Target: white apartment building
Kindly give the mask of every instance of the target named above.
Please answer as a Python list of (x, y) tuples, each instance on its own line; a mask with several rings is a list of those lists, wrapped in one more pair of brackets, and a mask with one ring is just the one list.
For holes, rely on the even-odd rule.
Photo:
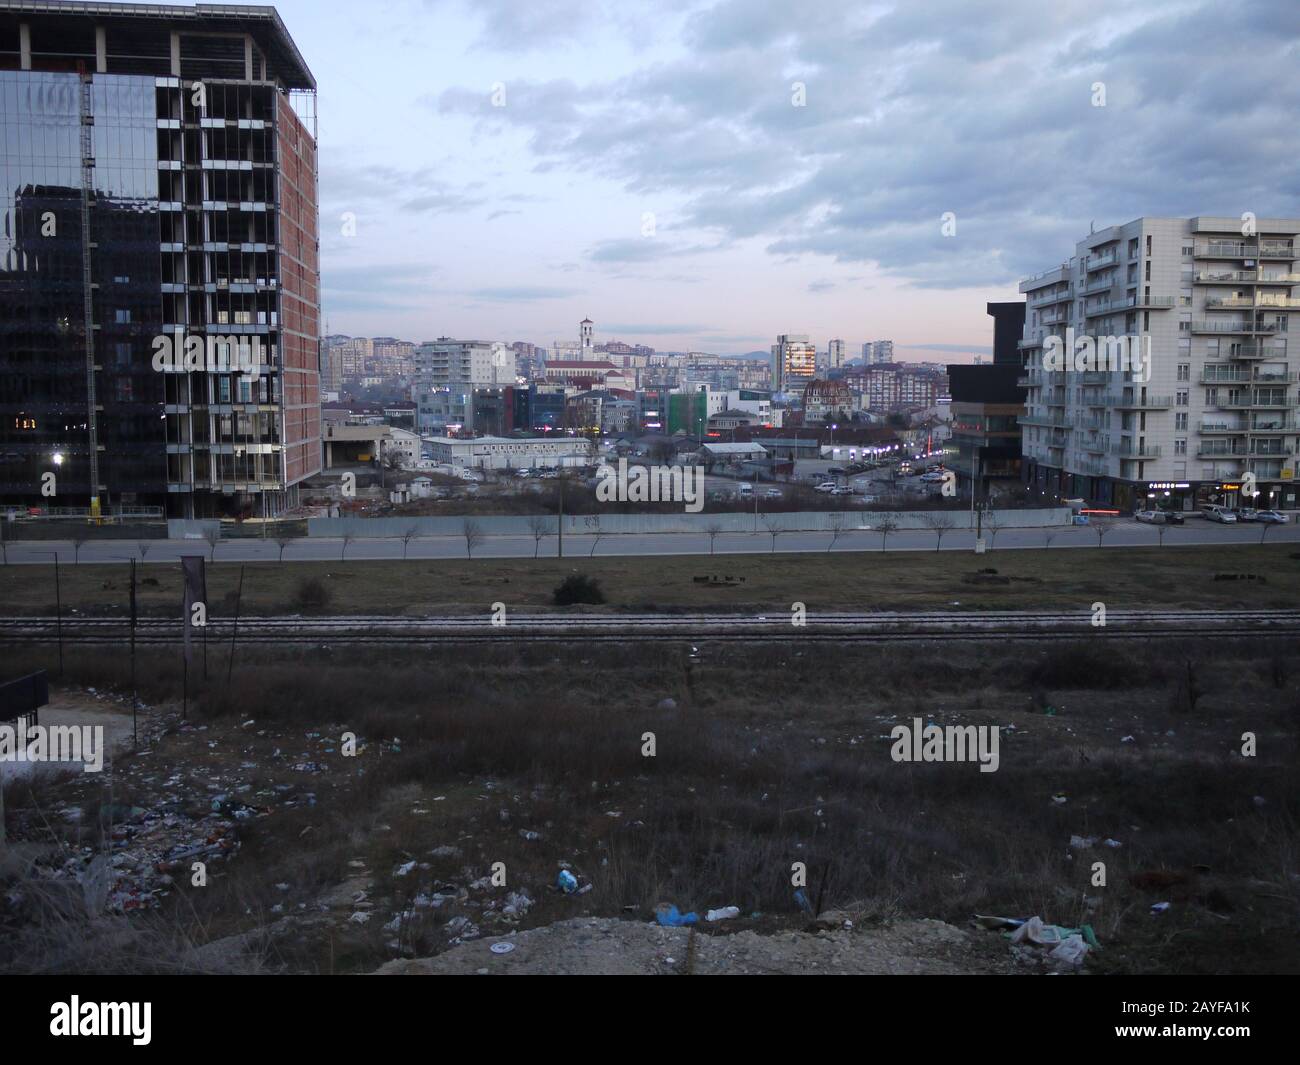
[[(1300, 307), (1300, 220), (1246, 217), (1145, 218), (1096, 231), (1077, 244), (1074, 258), (1019, 285), (1027, 297), (1025, 335), (1020, 343), (1027, 396), (1022, 445), (1026, 480), (1043, 491), (1131, 510), (1154, 503), (1190, 510), (1205, 502), (1292, 508), (1297, 505), (1297, 350), (1289, 345), (1289, 322)], [(1253, 476), (1258, 496), (1243, 499), (1248, 474)], [(1129, 359), (1114, 338), (1131, 337)]]
[(815, 345), (810, 342), (807, 334), (783, 334), (777, 336), (777, 343), (771, 347), (772, 390), (786, 392), (801, 392), (816, 375), (817, 354)]
[(471, 340), (462, 341), (440, 338), (436, 341), (421, 343), (414, 351), (415, 383), (413, 394), (446, 388), (465, 389), (511, 385), (515, 383), (515, 353), (503, 343)]

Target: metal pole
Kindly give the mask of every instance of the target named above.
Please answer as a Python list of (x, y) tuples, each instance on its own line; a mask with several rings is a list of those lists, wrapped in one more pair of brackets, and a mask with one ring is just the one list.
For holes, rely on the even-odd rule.
[(233, 668), (233, 660), (237, 638), (240, 609), (242, 598), (242, 586), (245, 566), (241, 565), (234, 619), (231, 647), (228, 665), (227, 685), (229, 685)]
[(132, 559), (130, 563), (130, 664), (132, 695), (133, 748), (138, 749), (138, 724), (137, 720), (138, 704), (138, 691), (136, 681), (136, 561)]
[(562, 471), (559, 478), (559, 509), (558, 532), (558, 557), (563, 558), (563, 534), (564, 512), (564, 479)]
[(62, 680), (64, 673), (63, 638), (61, 616), (61, 596), (58, 558), (57, 550), (54, 554), (54, 567), (56, 590), (56, 622), (58, 638), (59, 656), (59, 675)]

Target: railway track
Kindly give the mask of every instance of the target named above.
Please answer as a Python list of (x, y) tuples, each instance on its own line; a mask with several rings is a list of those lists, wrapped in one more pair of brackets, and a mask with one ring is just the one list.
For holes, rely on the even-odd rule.
[[(1108, 610), (1103, 627), (1095, 625), (1091, 609), (1059, 612), (952, 612), (808, 613), (804, 625), (794, 626), (791, 614), (772, 612), (765, 614), (603, 615), (505, 614), (505, 625), (493, 625), (491, 615), (426, 617), (378, 616), (244, 618), (238, 622), (238, 641), (248, 643), (272, 642), (286, 645), (534, 642), (539, 643), (591, 643), (708, 641), (717, 642), (768, 642), (792, 638), (816, 642), (912, 642), (938, 639), (972, 641), (995, 639), (1048, 640), (1121, 637), (1150, 639), (1282, 637), (1300, 635), (1300, 610), (1184, 611)], [(133, 637), (127, 619), (77, 617), (62, 620), (61, 635), (65, 644), (122, 645)], [(53, 617), (0, 618), (0, 644), (44, 643), (60, 638), (60, 624)], [(179, 619), (140, 619), (133, 634), (138, 645), (173, 644), (184, 639)], [(209, 641), (229, 641), (235, 634), (232, 618), (211, 618), (205, 628)]]

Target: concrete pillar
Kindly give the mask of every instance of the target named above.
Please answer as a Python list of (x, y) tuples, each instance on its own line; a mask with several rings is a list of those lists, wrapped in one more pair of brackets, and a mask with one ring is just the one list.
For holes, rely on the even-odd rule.
[(107, 63), (106, 30), (104, 26), (96, 26), (96, 72), (102, 74), (107, 73)]
[(180, 38), (180, 33), (174, 31), (170, 34), (171, 72), (172, 77), (179, 77), (181, 73), (181, 61)]
[(19, 27), (20, 49), (20, 69), (27, 71), (32, 70), (31, 52), (30, 25), (22, 22)]

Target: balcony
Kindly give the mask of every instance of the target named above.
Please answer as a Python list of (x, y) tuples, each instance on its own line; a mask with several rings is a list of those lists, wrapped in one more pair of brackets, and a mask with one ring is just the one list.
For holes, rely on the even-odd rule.
[(1263, 274), (1259, 271), (1202, 271), (1193, 276), (1196, 284), (1246, 284), (1269, 285), (1291, 285), (1300, 284), (1300, 274), (1284, 272), (1273, 274)]
[(1108, 398), (1103, 405), (1122, 410), (1156, 410), (1173, 408), (1173, 396), (1146, 396), (1144, 397), (1127, 397), (1118, 399)]
[(1197, 444), (1196, 453), (1198, 458), (1236, 458), (1245, 457), (1247, 452), (1244, 446), (1234, 447), (1222, 444), (1212, 443)]
[(1221, 354), (1228, 359), (1285, 359), (1287, 355), (1285, 348), (1274, 344), (1261, 344), (1253, 342), (1242, 342), (1229, 345), (1229, 350)]
[(1291, 399), (1286, 393), (1276, 396), (1261, 394), (1238, 396), (1232, 396), (1222, 399), (1216, 399), (1211, 405), (1220, 409), (1231, 410), (1265, 410), (1288, 409), (1294, 405)]
[(1204, 367), (1198, 377), (1198, 383), (1206, 385), (1288, 385), (1296, 382), (1296, 374), (1284, 372), (1263, 372), (1257, 369), (1217, 367)]
[(1119, 284), (1119, 279), (1114, 277), (1108, 277), (1110, 278), (1096, 279), (1088, 281), (1080, 291), (1085, 295), (1097, 292), (1109, 290)]
[(1040, 338), (1036, 339), (1023, 339), (1017, 342), (1017, 347), (1022, 350), (1036, 349), (1043, 347), (1043, 340)]
[(1276, 322), (1271, 323), (1233, 322), (1214, 320), (1193, 320), (1191, 324), (1191, 333), (1226, 334), (1272, 334), (1285, 330)]
[(1292, 241), (1269, 240), (1259, 241), (1225, 241), (1198, 242), (1194, 243), (1194, 257), (1214, 259), (1294, 259), (1297, 255)]
[(1018, 419), (1020, 425), (1027, 426), (1062, 427), (1068, 424), (1063, 415), (1037, 414), (1020, 415)]
[(1297, 432), (1297, 424), (1292, 420), (1284, 418), (1275, 420), (1258, 423), (1250, 426), (1246, 431), (1252, 435), (1259, 435), (1288, 434)]
[(1085, 262), (1085, 270), (1090, 273), (1118, 263), (1119, 259), (1118, 247), (1114, 247), (1100, 254), (1088, 256)]
[(1053, 291), (1045, 293), (1039, 293), (1029, 298), (1028, 305), (1033, 308), (1051, 305), (1057, 303), (1073, 300), (1073, 285), (1067, 285), (1064, 291)]
[(1124, 459), (1135, 460), (1142, 460), (1160, 458), (1162, 451), (1161, 446), (1141, 443), (1134, 443), (1126, 441), (1112, 447), (1110, 453)]
[(1294, 298), (1262, 296), (1254, 297), (1214, 297), (1207, 299), (1205, 305), (1207, 309), (1249, 309), (1282, 310), (1300, 309), (1300, 299)]
[(1198, 424), (1197, 432), (1204, 435), (1241, 435), (1248, 431), (1244, 426), (1227, 424), (1223, 422), (1202, 421)]

